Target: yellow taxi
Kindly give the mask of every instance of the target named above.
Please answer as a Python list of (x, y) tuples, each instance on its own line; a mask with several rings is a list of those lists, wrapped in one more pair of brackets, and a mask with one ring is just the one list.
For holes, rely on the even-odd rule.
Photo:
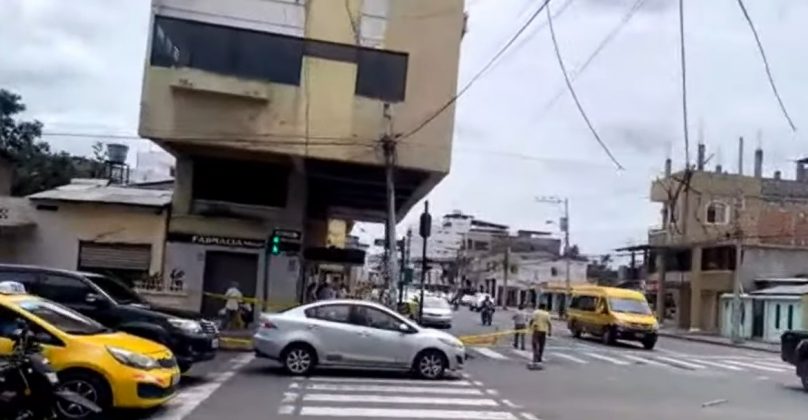
[[(112, 407), (121, 408), (149, 408), (163, 404), (174, 396), (180, 373), (173, 355), (169, 349), (157, 343), (124, 333), (116, 332), (72, 310), (48, 300), (19, 292), (13, 293), (0, 289), (0, 355), (6, 355), (12, 352), (13, 341), (9, 338), (21, 320), (27, 322), (37, 342), (42, 346), (43, 352), (59, 375), (61, 381), (65, 387), (86, 397), (105, 409)], [(77, 407), (59, 407), (65, 417), (74, 418), (87, 418), (91, 413), (75, 411)]]
[(643, 294), (633, 290), (596, 286), (580, 286), (573, 289), (572, 297), (568, 310), (568, 327), (574, 337), (580, 337), (584, 332), (600, 337), (605, 344), (612, 344), (618, 339), (639, 341), (645, 349), (651, 350), (656, 345), (658, 324)]

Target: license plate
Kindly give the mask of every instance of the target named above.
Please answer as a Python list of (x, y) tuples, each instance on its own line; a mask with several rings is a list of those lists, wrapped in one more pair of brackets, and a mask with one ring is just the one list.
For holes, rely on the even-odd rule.
[(172, 386), (176, 386), (179, 382), (180, 380), (180, 375), (173, 375), (172, 378)]
[(211, 340), (211, 348), (214, 349), (218, 349), (219, 347), (219, 339), (217, 338)]

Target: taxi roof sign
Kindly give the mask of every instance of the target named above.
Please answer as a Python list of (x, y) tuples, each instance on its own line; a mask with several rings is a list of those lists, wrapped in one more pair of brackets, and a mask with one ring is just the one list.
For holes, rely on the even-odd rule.
[(22, 283), (11, 281), (4, 281), (0, 283), (0, 294), (12, 295), (21, 294), (27, 294), (25, 287)]

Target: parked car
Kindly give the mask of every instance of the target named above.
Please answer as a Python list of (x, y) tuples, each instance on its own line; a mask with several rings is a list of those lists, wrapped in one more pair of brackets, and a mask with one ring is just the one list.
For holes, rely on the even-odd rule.
[(122, 331), (158, 342), (171, 349), (176, 358), (181, 371), (186, 372), (194, 363), (214, 359), (218, 348), (218, 330), (215, 323), (201, 318), (198, 313), (171, 308), (158, 307), (149, 303), (126, 285), (109, 277), (96, 274), (62, 270), (34, 266), (0, 265), (0, 280), (12, 280), (23, 284), (28, 292), (62, 304), (95, 320), (107, 327)]
[(808, 331), (787, 331), (781, 337), (781, 359), (785, 362), (792, 364), (796, 367), (796, 374), (801, 380), (804, 390), (808, 393)]
[[(166, 347), (155, 342), (121, 332), (116, 332), (91, 319), (57, 303), (33, 295), (7, 292), (7, 287), (0, 294), (0, 355), (8, 355), (12, 353), (13, 342), (11, 338), (21, 319), (34, 335), (34, 339), (42, 346), (42, 352), (57, 373), (62, 386), (85, 397), (106, 411), (109, 407), (124, 408), (148, 408), (161, 405), (173, 396), (180, 378), (180, 372), (172, 352)], [(66, 404), (57, 406), (63, 417), (75, 419), (91, 418), (95, 413)]]
[(302, 305), (280, 313), (262, 314), (254, 340), (256, 356), (280, 361), (289, 374), (304, 375), (316, 367), (330, 367), (411, 371), (422, 378), (433, 379), (441, 378), (445, 370), (462, 369), (465, 357), (465, 346), (455, 337), (445, 332), (422, 327), (381, 305), (365, 301), (353, 300), (331, 300)]
[(460, 304), (466, 306), (471, 306), (471, 305), (475, 300), (475, 295), (471, 294), (464, 294), (460, 299)]
[(444, 328), (451, 328), (453, 313), (452, 309), (448, 302), (443, 297), (429, 296), (425, 296), (424, 301), (423, 317), (419, 318), (420, 305), (416, 305), (416, 311), (413, 315), (414, 319), (418, 320), (419, 324), (423, 326), (432, 326)]
[(596, 286), (584, 286), (575, 288), (568, 311), (568, 327), (574, 337), (578, 338), (584, 333), (592, 334), (601, 338), (604, 344), (612, 344), (618, 339), (639, 341), (647, 351), (653, 349), (657, 340), (658, 323), (651, 311), (643, 294), (634, 290)]

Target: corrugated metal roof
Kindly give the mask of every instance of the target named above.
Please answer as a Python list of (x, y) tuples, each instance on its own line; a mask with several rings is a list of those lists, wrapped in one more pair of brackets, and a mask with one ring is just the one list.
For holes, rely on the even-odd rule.
[(28, 196), (32, 200), (47, 200), (94, 203), (102, 203), (156, 207), (167, 207), (172, 201), (172, 190), (159, 190), (108, 185), (108, 182), (95, 180), (75, 179), (69, 184)]
[(808, 285), (782, 285), (769, 288), (759, 290), (749, 293), (752, 295), (799, 295), (808, 294)]

